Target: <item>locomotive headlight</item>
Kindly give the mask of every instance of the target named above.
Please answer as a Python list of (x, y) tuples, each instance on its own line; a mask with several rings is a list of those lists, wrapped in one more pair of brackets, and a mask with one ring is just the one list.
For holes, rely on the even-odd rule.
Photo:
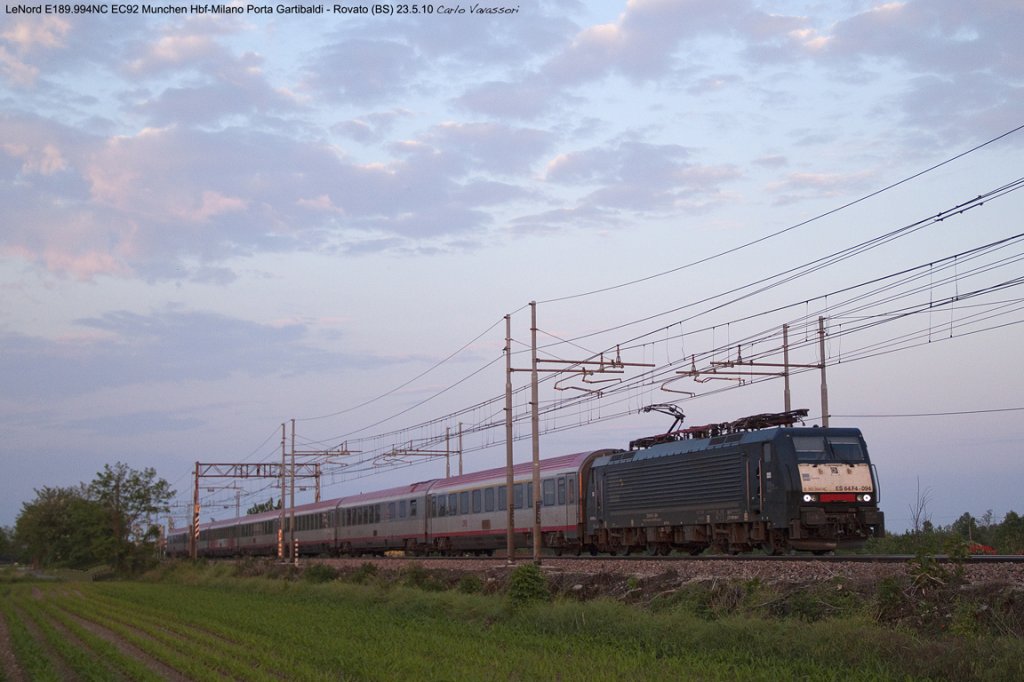
[(865, 502), (870, 502), (872, 498), (870, 494), (865, 494), (860, 496), (859, 497), (860, 501)]
[(808, 503), (810, 502), (814, 502), (815, 500), (815, 496), (810, 494), (804, 494), (803, 497), (803, 501)]

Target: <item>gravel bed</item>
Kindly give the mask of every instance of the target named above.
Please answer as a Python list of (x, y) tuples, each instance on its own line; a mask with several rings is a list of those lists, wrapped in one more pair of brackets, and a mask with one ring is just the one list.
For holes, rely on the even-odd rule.
[[(886, 562), (821, 561), (721, 560), (681, 560), (673, 559), (637, 561), (595, 558), (582, 560), (550, 557), (542, 560), (541, 569), (551, 576), (593, 576), (649, 578), (674, 573), (681, 582), (716, 580), (750, 580), (756, 578), (764, 582), (807, 583), (839, 578), (870, 582), (906, 574), (911, 569), (908, 563)], [(367, 558), (333, 559), (326, 562), (336, 567), (353, 569), (367, 563), (375, 565), (379, 570), (399, 570), (411, 563), (420, 563), (425, 569), (460, 573), (499, 574), (507, 572), (516, 565), (530, 562), (527, 557), (510, 566), (504, 559), (450, 559), (378, 558)], [(1024, 564), (1016, 563), (965, 564), (965, 576), (968, 584), (1004, 584), (1024, 586)]]

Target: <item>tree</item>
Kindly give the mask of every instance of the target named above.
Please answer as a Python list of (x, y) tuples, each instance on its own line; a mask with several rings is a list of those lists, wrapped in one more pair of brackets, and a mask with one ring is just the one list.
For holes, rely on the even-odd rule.
[(14, 532), (13, 528), (0, 527), (0, 562), (6, 562), (15, 560), (15, 551)]
[(927, 510), (931, 495), (931, 488), (926, 488), (923, 495), (920, 488), (920, 480), (918, 477), (917, 482), (917, 492), (914, 505), (909, 507), (912, 521), (912, 528), (915, 533), (923, 531), (928, 532), (931, 528), (930, 516)]
[(973, 541), (977, 539), (978, 529), (977, 520), (968, 512), (966, 512), (950, 525), (950, 530), (955, 534), (968, 541)]
[(1024, 554), (1024, 517), (1011, 510), (1006, 515), (1003, 521), (994, 531), (995, 536), (994, 543), (998, 550), (1004, 554)]
[(82, 486), (65, 488), (55, 488), (45, 487), (36, 491), (36, 498), (31, 502), (23, 503), (15, 528), (15, 543), (19, 552), (35, 565), (77, 568), (88, 568), (104, 561), (104, 557), (111, 549), (113, 544), (104, 527), (106, 516), (101, 505), (88, 497), (88, 491)]
[(155, 469), (149, 468), (137, 471), (118, 461), (114, 466), (106, 465), (88, 487), (91, 497), (99, 503), (106, 513), (107, 529), (113, 542), (110, 559), (116, 568), (123, 571), (131, 567), (132, 560), (146, 556), (153, 549), (160, 534), (160, 527), (155, 522), (156, 515), (169, 510), (169, 502), (175, 493), (170, 487), (166, 480), (157, 478)]
[(253, 504), (253, 506), (247, 509), (246, 514), (251, 515), (282, 508), (281, 507), (280, 503), (274, 504), (273, 498), (269, 498), (266, 502)]

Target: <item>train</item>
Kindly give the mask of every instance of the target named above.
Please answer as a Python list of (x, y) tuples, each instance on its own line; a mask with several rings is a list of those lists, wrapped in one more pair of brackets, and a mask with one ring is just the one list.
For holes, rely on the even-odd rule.
[[(860, 547), (870, 538), (885, 536), (877, 473), (860, 429), (795, 425), (806, 416), (807, 410), (794, 410), (681, 429), (681, 412), (669, 432), (632, 441), (627, 449), (602, 449), (541, 459), (539, 499), (533, 499), (532, 462), (513, 465), (513, 541), (516, 549), (532, 547), (536, 514), (540, 516), (541, 546), (549, 553), (655, 554), (712, 552), (734, 554), (758, 550), (772, 555), (795, 551), (820, 553)], [(491, 554), (507, 550), (507, 469), (503, 467), (296, 506), (285, 515), (285, 533), (281, 533), (282, 513), (273, 511), (199, 524), (196, 552), (200, 557), (272, 556), (280, 554), (282, 539), (293, 541), (298, 555), (353, 556), (399, 551), (409, 555)], [(169, 556), (190, 556), (189, 530), (169, 532), (166, 548)]]

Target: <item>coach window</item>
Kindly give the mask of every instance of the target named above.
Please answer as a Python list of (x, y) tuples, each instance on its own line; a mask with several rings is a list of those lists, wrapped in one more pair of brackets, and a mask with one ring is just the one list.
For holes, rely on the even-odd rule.
[(399, 501), (399, 518), (406, 518), (407, 514), (407, 508), (405, 499), (404, 500)]
[(457, 493), (452, 493), (448, 495), (448, 513), (453, 516), (458, 514), (457, 497)]
[(417, 517), (417, 499), (413, 499), (409, 501), (409, 513), (410, 517)]
[(435, 511), (435, 517), (444, 517), (446, 514), (446, 505), (445, 507), (446, 497), (443, 495), (439, 495), (434, 497)]
[(484, 512), (493, 512), (495, 508), (495, 490), (492, 486), (484, 490)]
[(394, 520), (396, 517), (396, 502), (388, 502), (387, 513), (388, 520)]
[(497, 506), (499, 511), (507, 511), (507, 486), (503, 485), (498, 487), (497, 500)]
[(570, 505), (576, 503), (577, 490), (576, 477), (575, 475), (567, 475), (567, 498)]
[(381, 517), (382, 506), (383, 505), (379, 504), (374, 506), (374, 523), (380, 523)]
[(566, 479), (563, 475), (557, 478), (557, 504), (561, 506), (566, 505)]
[(514, 484), (514, 505), (516, 509), (520, 509), (524, 508), (524, 497), (523, 484)]
[(542, 482), (542, 494), (543, 506), (554, 506), (556, 498), (556, 485), (554, 479), (547, 479)]
[(459, 514), (469, 514), (469, 491), (464, 491), (459, 493)]
[(472, 513), (480, 513), (482, 510), (482, 491), (479, 489), (472, 491)]

